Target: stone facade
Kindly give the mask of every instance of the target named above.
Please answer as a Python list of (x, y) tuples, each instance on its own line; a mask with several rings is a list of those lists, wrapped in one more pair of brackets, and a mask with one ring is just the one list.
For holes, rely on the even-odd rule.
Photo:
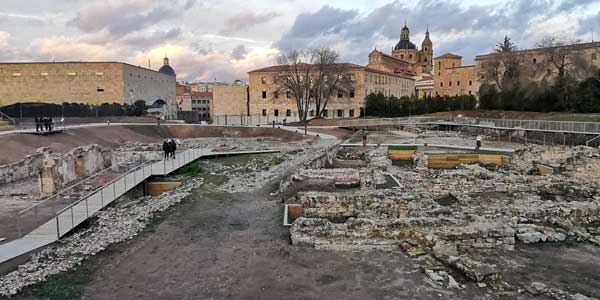
[[(493, 53), (476, 56), (474, 65), (462, 66), (462, 56), (451, 54), (445, 54), (434, 59), (435, 71), (435, 78), (434, 87), (435, 95), (443, 96), (472, 95), (478, 96), (480, 86), (484, 83), (494, 85), (495, 78), (486, 78), (485, 69), (492, 63), (501, 59), (503, 55), (516, 58), (522, 70), (520, 74), (533, 81), (538, 82), (551, 79), (550, 73), (556, 74), (555, 67), (550, 61), (553, 56), (559, 56), (563, 53), (571, 53), (566, 55), (567, 59), (580, 60), (591, 66), (600, 67), (600, 41), (590, 43), (574, 44), (548, 48), (540, 48), (523, 50), (506, 53)], [(572, 61), (567, 61), (568, 68), (572, 68)], [(501, 65), (498, 71), (501, 75), (504, 71)]]
[(212, 87), (213, 95), (213, 101), (211, 102), (210, 109), (213, 116), (225, 116), (248, 115), (248, 86), (244, 85), (239, 85), (217, 85)]
[[(368, 94), (381, 92), (387, 96), (403, 97), (414, 95), (415, 82), (413, 78), (407, 75), (387, 72), (352, 64), (340, 64), (348, 75), (352, 84), (350, 91), (341, 91), (330, 99), (323, 113), (323, 117), (330, 118), (346, 118), (358, 117), (363, 114), (365, 105), (365, 98)], [(249, 72), (250, 81), (249, 94), (249, 115), (271, 116), (283, 118), (297, 117), (297, 107), (296, 102), (292, 95), (287, 93), (279, 79), (283, 74), (283, 68), (279, 66), (274, 66)], [(309, 117), (315, 117), (315, 112), (313, 108), (309, 112)]]
[(477, 75), (476, 67), (474, 65), (468, 66), (462, 66), (462, 57), (454, 54), (445, 54), (434, 59), (435, 65), (434, 95), (439, 96), (453, 96), (472, 95), (477, 97), (479, 92), (479, 81)]
[(133, 104), (136, 100), (144, 100), (148, 105), (160, 100), (164, 101), (170, 114), (175, 113), (175, 77), (160, 73), (152, 70), (116, 62), (62, 62), (60, 63), (6, 63), (0, 64), (0, 106), (8, 105), (21, 102), (37, 102), (61, 104), (65, 102), (98, 105), (105, 103)]
[[(477, 78), (483, 83), (495, 85), (495, 80), (492, 78), (486, 78), (484, 70), (489, 64), (499, 60), (505, 55), (516, 58), (520, 66), (524, 71), (520, 72), (534, 82), (540, 82), (545, 79), (549, 81), (548, 74), (550, 72), (556, 73), (554, 69), (555, 67), (551, 62), (552, 57), (559, 57), (566, 54), (567, 68), (573, 68), (572, 63), (576, 60), (580, 60), (586, 64), (600, 68), (600, 42), (593, 42), (589, 43), (574, 44), (548, 48), (539, 48), (515, 51), (507, 53), (494, 53), (476, 56), (475, 60), (475, 64), (477, 72)], [(501, 74), (505, 71), (501, 68), (497, 71)]]

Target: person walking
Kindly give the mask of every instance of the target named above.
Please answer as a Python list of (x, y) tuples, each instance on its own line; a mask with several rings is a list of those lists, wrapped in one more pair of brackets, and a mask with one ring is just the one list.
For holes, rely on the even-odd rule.
[(41, 127), (40, 122), (40, 118), (36, 116), (34, 119), (35, 119), (36, 132), (40, 132)]
[(171, 149), (171, 156), (174, 160), (175, 159), (175, 155), (177, 147), (176, 143), (174, 139), (170, 139)]
[(482, 138), (479, 134), (476, 138), (476, 150), (479, 151), (481, 147), (482, 143)]
[(170, 144), (166, 139), (163, 143), (162, 147), (164, 154), (164, 159), (167, 160), (168, 160), (169, 156), (170, 146)]
[(54, 120), (51, 116), (49, 119), (49, 129), (50, 133), (52, 130), (53, 132)]

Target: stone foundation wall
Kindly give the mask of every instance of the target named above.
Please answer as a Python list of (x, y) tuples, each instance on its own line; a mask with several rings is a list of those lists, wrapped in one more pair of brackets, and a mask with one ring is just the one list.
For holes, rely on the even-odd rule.
[(44, 149), (40, 149), (36, 154), (28, 156), (24, 159), (18, 162), (12, 164), (0, 166), (0, 184), (6, 184), (30, 178), (34, 178), (39, 177), (41, 168), (45, 157)]
[(41, 194), (48, 195), (53, 193), (72, 182), (80, 178), (92, 175), (97, 172), (110, 167), (112, 164), (112, 152), (98, 145), (92, 145), (90, 146), (78, 147), (65, 154), (59, 155), (50, 154), (45, 157), (40, 172), (40, 186)]
[(299, 199), (304, 208), (304, 216), (311, 218), (328, 218), (351, 217), (364, 217), (395, 218), (406, 217), (408, 214), (408, 202), (396, 197), (387, 197), (382, 194), (378, 196), (365, 193), (337, 193), (315, 192), (307, 192), (299, 194)]

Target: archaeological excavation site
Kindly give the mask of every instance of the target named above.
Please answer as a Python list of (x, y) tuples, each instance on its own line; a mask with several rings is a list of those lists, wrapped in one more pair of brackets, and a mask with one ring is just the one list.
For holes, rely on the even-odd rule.
[[(0, 170), (0, 296), (12, 299), (541, 299), (572, 300), (600, 299), (600, 151), (597, 146), (578, 141), (578, 137), (552, 139), (518, 130), (506, 131), (462, 127), (445, 124), (407, 122), (390, 126), (287, 126), (221, 127), (185, 125), (135, 125), (71, 129), (59, 135), (40, 137), (17, 135), (0, 136), (0, 141), (11, 153), (4, 156)], [(172, 139), (177, 143), (174, 159), (163, 154), (163, 142)]]

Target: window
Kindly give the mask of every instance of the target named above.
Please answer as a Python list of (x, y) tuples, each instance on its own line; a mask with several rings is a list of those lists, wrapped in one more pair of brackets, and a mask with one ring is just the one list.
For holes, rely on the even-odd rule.
[(286, 92), (286, 98), (291, 98), (291, 93), (288, 89)]
[(443, 87), (443, 82), (440, 82), (440, 87)]
[(595, 60), (597, 59), (597, 53), (592, 53), (591, 57), (593, 57), (590, 59)]
[(339, 90), (338, 91), (337, 96), (338, 98), (342, 98), (343, 96), (343, 91)]
[(286, 115), (287, 117), (291, 117), (292, 115), (292, 113), (290, 109), (287, 109), (286, 111)]
[(277, 117), (279, 116), (279, 111), (280, 110), (276, 109), (274, 111), (274, 116)]
[(342, 110), (337, 110), (337, 116), (340, 118), (342, 118), (344, 114), (344, 111)]
[(262, 93), (262, 98), (265, 99), (267, 98), (267, 92), (263, 90)]
[(413, 55), (411, 53), (409, 56), (409, 59), (412, 59), (413, 57)]
[(266, 109), (262, 109), (262, 116), (267, 116), (267, 110)]
[(349, 96), (350, 98), (354, 98), (355, 96), (355, 92), (352, 88), (352, 90), (350, 90)]
[(424, 50), (425, 52), (429, 51), (427, 49), (429, 48), (425, 47)]
[(276, 91), (274, 93), (274, 98), (277, 99), (279, 98), (279, 93), (280, 92)]
[(266, 77), (262, 77), (261, 80), (261, 82), (262, 84), (266, 84)]
[(452, 65), (453, 69), (455, 66), (455, 64), (453, 62)]
[(468, 91), (469, 95), (472, 95), (472, 91), (468, 90), (470, 91)]
[(457, 81), (457, 86), (460, 86), (460, 81)]
[(401, 54), (401, 57), (399, 58), (404, 59), (404, 54)]
[(537, 63), (537, 59), (535, 57), (533, 60), (533, 64), (536, 64)]
[(354, 111), (355, 110), (351, 109), (349, 111), (349, 117), (354, 117)]
[(311, 116), (309, 117), (314, 117), (315, 111), (314, 110), (310, 110), (309, 115)]
[(484, 75), (482, 73), (481, 78), (482, 79), (484, 79)]
[(273, 77), (273, 82), (276, 83), (278, 83), (278, 77), (276, 76)]
[(452, 82), (450, 80), (449, 85), (450, 88), (452, 86)]
[(97, 92), (104, 92), (104, 89), (102, 88), (97, 88)]
[(472, 86), (472, 81), (470, 79), (469, 84), (469, 86)]

